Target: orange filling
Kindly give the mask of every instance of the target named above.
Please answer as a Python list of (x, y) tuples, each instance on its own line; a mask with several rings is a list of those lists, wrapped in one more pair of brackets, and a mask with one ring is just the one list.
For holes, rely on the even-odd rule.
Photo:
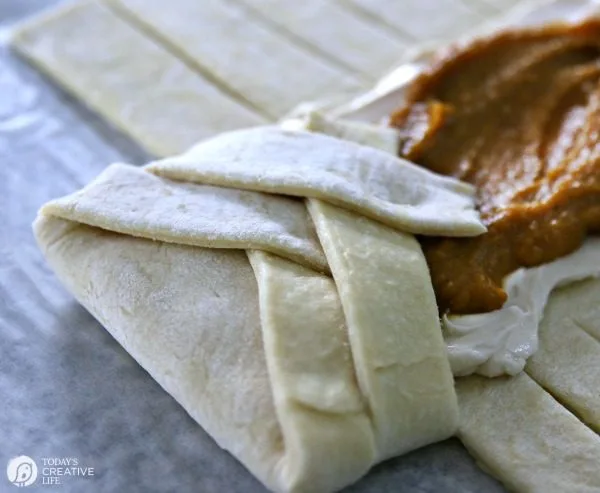
[(487, 312), (501, 307), (507, 298), (502, 286), (503, 278), (520, 267), (529, 267), (546, 263), (578, 249), (587, 234), (600, 231), (600, 21), (590, 21), (577, 25), (553, 25), (538, 29), (507, 32), (447, 52), (410, 86), (404, 105), (391, 116), (391, 124), (401, 131), (400, 155), (436, 172), (472, 183), (477, 189), (477, 206), (488, 229), (486, 234), (473, 238), (422, 238), (422, 244), (430, 269), (434, 288), (441, 312), (464, 313)]

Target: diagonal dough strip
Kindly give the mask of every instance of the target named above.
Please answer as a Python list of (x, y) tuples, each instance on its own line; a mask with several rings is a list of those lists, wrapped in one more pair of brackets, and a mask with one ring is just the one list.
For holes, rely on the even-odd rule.
[(376, 149), (320, 134), (267, 127), (249, 129), (226, 133), (201, 143), (182, 155), (153, 163), (147, 167), (149, 171), (168, 178), (222, 186), (321, 199), (378, 220), (398, 229), (412, 233), (457, 236), (473, 236), (486, 231), (475, 211), (471, 186), (453, 179), (437, 175), (388, 153)]
[(86, 187), (75, 193), (52, 201), (42, 207), (41, 214), (50, 215), (121, 233), (174, 243), (213, 248), (260, 249), (280, 255), (322, 272), (329, 272), (329, 268), (312, 223), (302, 201), (277, 195), (172, 181), (152, 175), (134, 166), (116, 164), (109, 167)]
[[(412, 235), (394, 230), (380, 223), (315, 199), (308, 199), (308, 207), (328, 259), (345, 313), (358, 381), (370, 407), (380, 459), (401, 454), (430, 442), (442, 440), (453, 434), (458, 422), (458, 410), (451, 371), (440, 327), (436, 302), (426, 262), (419, 244)], [(397, 147), (397, 134), (386, 128), (341, 121), (331, 121), (315, 113), (307, 115), (303, 125), (308, 130), (336, 135), (392, 154)]]
[(600, 297), (600, 283), (596, 281), (580, 283), (554, 292), (545, 310), (539, 333), (540, 340), (539, 349), (529, 360), (525, 369), (527, 373), (596, 432), (600, 433), (600, 343), (580, 327), (576, 321), (578, 314), (590, 314), (597, 308)]
[(375, 441), (369, 415), (356, 381), (344, 318), (335, 283), (330, 278), (278, 257), (259, 251), (248, 251), (249, 257), (258, 281), (263, 340), (275, 407), (282, 430), (286, 454), (277, 464), (275, 471), (279, 482), (291, 491), (334, 491), (343, 483), (350, 484), (365, 474), (377, 458)]
[(242, 96), (254, 106), (273, 119), (280, 117), (300, 102), (318, 98), (324, 95), (360, 89), (363, 84), (356, 72), (334, 66), (330, 62), (321, 59), (277, 33), (243, 5), (230, 0), (170, 0), (167, 9), (163, 0), (108, 0), (109, 4), (173, 51), (177, 56), (204, 73), (210, 74), (222, 85)]
[(499, 479), (512, 491), (538, 493), (557, 492), (597, 493), (600, 489), (600, 477), (597, 472), (600, 461), (600, 437), (580, 422), (528, 376), (523, 373), (516, 377), (488, 379), (475, 376), (456, 379), (456, 387), (461, 412), (460, 417), (459, 437), (474, 457), (493, 475)]
[(359, 384), (371, 408), (380, 460), (404, 453), (429, 443), (447, 438), (454, 433), (458, 418), (458, 411), (451, 372), (441, 332), (435, 299), (424, 256), (416, 239), (411, 235), (401, 233), (374, 221), (317, 200), (310, 199), (308, 204), (337, 285), (345, 315)]
[(219, 88), (188, 67), (162, 47), (146, 37), (99, 2), (84, 1), (70, 4), (25, 24), (18, 29), (12, 41), (16, 50), (41, 68), (84, 102), (138, 142), (146, 150), (157, 157), (179, 153), (201, 139), (234, 128), (265, 123), (264, 117), (233, 100)]

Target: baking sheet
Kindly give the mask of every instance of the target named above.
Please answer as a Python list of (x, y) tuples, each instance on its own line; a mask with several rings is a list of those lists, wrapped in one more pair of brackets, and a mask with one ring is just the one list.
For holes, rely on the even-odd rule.
[[(266, 490), (231, 456), (219, 448), (167, 393), (158, 385), (60, 285), (46, 266), (33, 241), (30, 225), (41, 203), (79, 188), (112, 161), (124, 161), (140, 164), (148, 158), (139, 148), (46, 81), (41, 75), (11, 54), (5, 46), (0, 46), (0, 219), (3, 229), (0, 238), (0, 391), (3, 405), (0, 409), (0, 463), (4, 469), (11, 456), (28, 455), (38, 465), (38, 480), (25, 491), (148, 492), (261, 492)], [(448, 440), (377, 466), (368, 476), (347, 490), (353, 492), (505, 492), (498, 483), (479, 470), (458, 440)], [(50, 1), (0, 0), (0, 30), (22, 17), (54, 2)], [(47, 474), (52, 461), (77, 458), (78, 468), (94, 468), (94, 476), (72, 477)], [(6, 474), (1, 472), (0, 491), (13, 491)], [(55, 477), (61, 484), (42, 484), (42, 478)]]

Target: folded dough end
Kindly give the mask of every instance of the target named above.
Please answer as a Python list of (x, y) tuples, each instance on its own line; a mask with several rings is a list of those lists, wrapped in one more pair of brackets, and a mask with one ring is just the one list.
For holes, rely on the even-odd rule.
[[(293, 196), (319, 199), (382, 222), (401, 231), (417, 234), (453, 236), (475, 236), (487, 231), (475, 209), (473, 186), (454, 179), (434, 173), (389, 153), (373, 147), (319, 133), (270, 127), (257, 127), (225, 133), (199, 143), (184, 154), (151, 163), (145, 168), (153, 174), (176, 180)], [(373, 131), (365, 140), (372, 140), (379, 131)], [(351, 134), (354, 138), (363, 133), (355, 129)]]
[(88, 185), (75, 193), (50, 201), (41, 208), (40, 214), (50, 215), (124, 234), (167, 242), (211, 248), (231, 248), (236, 249), (257, 248), (272, 252), (323, 272), (330, 272), (313, 226), (302, 202), (293, 198), (234, 189), (174, 181), (154, 175), (134, 166), (123, 164), (112, 164)]

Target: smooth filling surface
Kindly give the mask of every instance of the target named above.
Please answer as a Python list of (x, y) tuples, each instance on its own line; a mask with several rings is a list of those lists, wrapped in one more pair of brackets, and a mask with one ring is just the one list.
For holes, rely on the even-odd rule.
[(477, 189), (477, 204), (489, 232), (474, 238), (421, 238), (441, 314), (467, 314), (488, 312), (502, 308), (508, 297), (505, 281), (515, 271), (548, 263), (578, 249), (588, 234), (600, 231), (600, 21), (590, 21), (576, 26), (556, 25), (539, 29), (508, 32), (448, 51), (409, 87), (404, 106), (392, 115), (391, 122), (401, 133), (399, 154), (429, 169), (474, 184)]

